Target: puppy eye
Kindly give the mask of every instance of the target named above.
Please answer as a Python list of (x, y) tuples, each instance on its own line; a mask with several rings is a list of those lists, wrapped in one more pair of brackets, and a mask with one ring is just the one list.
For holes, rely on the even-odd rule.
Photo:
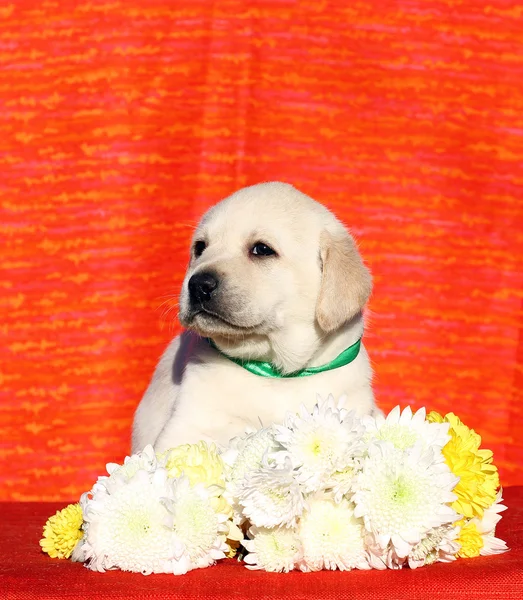
[(206, 248), (206, 243), (203, 241), (196, 241), (193, 248), (194, 256), (197, 258), (201, 256), (203, 252)]
[(272, 248), (265, 244), (261, 242), (257, 242), (250, 250), (251, 255), (258, 256), (265, 256), (276, 255), (276, 252)]

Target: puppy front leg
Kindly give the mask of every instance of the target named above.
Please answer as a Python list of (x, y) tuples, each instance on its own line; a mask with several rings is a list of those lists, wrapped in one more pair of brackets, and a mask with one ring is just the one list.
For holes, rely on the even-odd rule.
[(177, 402), (179, 386), (174, 380), (173, 372), (175, 361), (180, 345), (180, 338), (176, 337), (170, 344), (162, 356), (156, 368), (150, 383), (135, 413), (132, 432), (132, 453), (140, 452), (147, 444), (154, 444), (165, 425), (170, 420)]

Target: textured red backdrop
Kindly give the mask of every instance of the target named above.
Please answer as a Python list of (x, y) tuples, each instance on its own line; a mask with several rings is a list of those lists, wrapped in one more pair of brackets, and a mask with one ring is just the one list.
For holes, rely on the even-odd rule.
[(19, 2), (0, 5), (0, 192), (1, 196), (0, 361), (0, 499), (70, 499), (88, 488), (107, 462), (121, 459), (128, 450), (131, 417), (161, 352), (178, 326), (171, 315), (162, 317), (161, 302), (176, 293), (182, 280), (191, 228), (206, 207), (243, 185), (274, 179), (287, 180), (332, 208), (354, 231), (376, 279), (366, 342), (376, 369), (376, 395), (387, 410), (398, 403), (456, 412), (482, 434), (485, 445), (493, 449), (505, 484), (523, 483), (522, 330), (523, 164), (523, 10), (509, 1), (303, 1), (156, 0)]

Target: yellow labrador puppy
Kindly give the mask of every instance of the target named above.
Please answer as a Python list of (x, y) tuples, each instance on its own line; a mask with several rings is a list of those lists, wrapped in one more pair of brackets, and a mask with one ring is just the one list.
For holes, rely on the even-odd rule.
[(226, 444), (230, 438), (243, 432), (246, 426), (257, 427), (281, 420), (288, 411), (297, 411), (302, 402), (311, 410), (318, 396), (347, 396), (346, 407), (355, 409), (361, 416), (376, 411), (371, 385), (372, 373), (367, 353), (360, 341), (363, 333), (362, 310), (371, 292), (371, 278), (348, 231), (326, 208), (286, 183), (271, 182), (242, 189), (213, 207), (205, 214), (194, 235), (189, 266), (181, 289), (179, 319), (186, 331), (172, 341), (159, 362), (151, 382), (135, 414), (132, 439), (133, 453), (152, 443), (158, 452), (180, 444), (206, 440)]

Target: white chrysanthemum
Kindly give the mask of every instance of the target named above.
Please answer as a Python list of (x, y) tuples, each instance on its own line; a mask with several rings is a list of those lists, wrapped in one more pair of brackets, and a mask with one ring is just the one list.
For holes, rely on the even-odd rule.
[(122, 482), (128, 482), (139, 470), (143, 470), (149, 473), (153, 473), (158, 467), (163, 465), (158, 462), (157, 457), (152, 446), (148, 444), (142, 451), (125, 458), (122, 466), (116, 463), (109, 463), (105, 466), (110, 477), (102, 476), (98, 478), (98, 483), (104, 483), (111, 493), (113, 487), (118, 488)]
[(482, 537), (483, 542), (483, 546), (480, 550), (480, 555), (487, 556), (495, 554), (500, 554), (509, 550), (505, 542), (495, 536), (496, 527), (501, 518), (500, 513), (508, 509), (501, 502), (503, 501), (501, 489), (497, 495), (495, 502), (492, 506), (484, 510), (483, 518), (481, 520), (477, 519), (472, 520)]
[(362, 459), (358, 458), (354, 458), (342, 471), (335, 471), (331, 476), (325, 485), (325, 489), (331, 492), (336, 503), (341, 502), (344, 497), (350, 495), (354, 490), (354, 485), (356, 480), (356, 476), (361, 466)]
[(287, 458), (282, 466), (272, 466), (264, 465), (256, 471), (245, 475), (238, 494), (238, 502), (243, 508), (243, 515), (249, 519), (252, 524), (258, 527), (295, 526), (298, 518), (302, 513), (305, 507), (305, 500), (299, 484), (295, 479), (291, 461)]
[(100, 571), (113, 568), (146, 574), (153, 573), (167, 573), (182, 574), (192, 569), (205, 567), (224, 557), (229, 548), (225, 543), (230, 523), (226, 514), (218, 513), (212, 500), (224, 490), (215, 486), (207, 488), (202, 484), (191, 487), (188, 479), (183, 476), (177, 479), (168, 478), (167, 470), (157, 466), (153, 472), (140, 468), (132, 475), (130, 471), (98, 480), (89, 493), (82, 495), (81, 502), (85, 524), (82, 544), (75, 553), (75, 559), (86, 563), (89, 568)]
[[(100, 476), (92, 491), (99, 489), (104, 489), (111, 493), (129, 481), (139, 470), (143, 470), (149, 473), (153, 473), (158, 467), (163, 465), (157, 461), (157, 457), (152, 446), (148, 445), (140, 452), (124, 459), (124, 464), (110, 463), (106, 465), (108, 476)], [(83, 562), (86, 560), (84, 542), (87, 538), (87, 533), (90, 523), (84, 520), (82, 527), (84, 534), (83, 538), (76, 546), (71, 557), (72, 562)], [(85, 492), (80, 499), (80, 505), (84, 514), (90, 501), (92, 492)], [(98, 488), (101, 484), (105, 488)]]
[(379, 415), (375, 417), (369, 416), (362, 417), (362, 421), (366, 429), (365, 438), (369, 441), (384, 441), (392, 443), (397, 449), (404, 450), (418, 444), (422, 444), (424, 448), (432, 447), (443, 448), (451, 438), (448, 434), (449, 423), (431, 423), (426, 420), (426, 408), (421, 408), (413, 415), (411, 408), (407, 406), (402, 413), (397, 405), (386, 417)]
[(301, 560), (303, 552), (301, 542), (295, 530), (287, 528), (259, 528), (252, 526), (249, 530), (248, 534), (251, 539), (245, 540), (241, 543), (249, 553), (244, 559), (248, 569), (261, 569), (271, 572), (288, 572), (294, 569)]
[[(100, 476), (92, 490), (83, 494), (80, 499), (80, 505), (84, 514), (89, 503), (93, 492), (105, 489), (108, 493), (112, 493), (128, 482), (140, 469), (150, 474), (154, 473), (157, 468), (163, 465), (163, 461), (159, 461), (151, 445), (147, 445), (142, 451), (125, 458), (122, 466), (116, 463), (107, 463), (106, 468), (109, 476)], [(71, 557), (72, 562), (85, 562), (86, 558), (86, 549), (83, 544), (88, 537), (87, 532), (89, 528), (89, 522), (84, 520), (82, 527), (84, 534), (83, 538), (76, 546)]]
[(450, 524), (446, 524), (428, 531), (425, 537), (413, 547), (408, 557), (399, 557), (394, 548), (390, 543), (384, 551), (376, 542), (372, 534), (366, 536), (365, 542), (372, 568), (379, 569), (402, 569), (406, 564), (413, 569), (438, 562), (450, 562), (456, 560), (460, 545), (457, 541), (460, 528)]
[(366, 528), (374, 537), (378, 547), (385, 551), (390, 541), (399, 558), (407, 557), (411, 550), (431, 529), (456, 521), (458, 517), (454, 510), (447, 504), (456, 500), (456, 496), (452, 491), (458, 481), (445, 463), (441, 451), (430, 448), (425, 451), (421, 444), (403, 452), (387, 442), (378, 442), (370, 445), (361, 472), (357, 475), (356, 492), (352, 498), (356, 506), (355, 515), (364, 517)]
[(460, 548), (460, 544), (456, 542), (459, 532), (459, 528), (450, 524), (446, 524), (436, 528), (431, 529), (421, 541), (415, 546), (412, 549), (408, 556), (408, 564), (410, 568), (414, 569), (418, 567), (432, 564), (435, 562), (450, 562), (456, 560), (456, 555)]
[(274, 431), (270, 428), (266, 428), (249, 433), (243, 437), (232, 438), (228, 450), (222, 454), (222, 459), (229, 468), (226, 472), (227, 488), (231, 495), (236, 495), (238, 485), (243, 481), (245, 475), (254, 471), (261, 467), (264, 456), (269, 456), (277, 447), (274, 437)]
[(355, 415), (337, 407), (330, 397), (325, 403), (315, 405), (312, 415), (303, 405), (298, 415), (288, 415), (282, 426), (275, 426), (277, 440), (284, 448), (280, 455), (290, 457), (293, 465), (297, 470), (296, 477), (304, 486), (306, 492), (316, 491), (325, 488), (330, 477), (337, 471), (343, 471), (349, 466), (355, 457), (361, 455), (364, 449), (363, 438), (364, 429), (360, 421)]
[(331, 569), (349, 570), (354, 568), (363, 569), (370, 569), (364, 544), (362, 521), (354, 516), (353, 505), (346, 500), (336, 504), (327, 497), (320, 497), (310, 500), (310, 508), (303, 516), (300, 523), (299, 534), (303, 544), (303, 560), (299, 567), (303, 571), (318, 571), (324, 569)]
[(364, 542), (369, 563), (372, 569), (384, 570), (388, 568), (397, 570), (402, 569), (407, 559), (405, 558), (400, 559), (395, 552), (393, 547), (389, 545), (384, 549), (379, 546), (372, 534), (367, 533), (364, 537)]
[(114, 568), (146, 574), (170, 572), (169, 560), (172, 556), (172, 532), (163, 524), (167, 514), (159, 499), (170, 494), (167, 472), (163, 469), (158, 469), (152, 475), (141, 469), (126, 482), (121, 481), (119, 486), (112, 485), (112, 492), (102, 483), (98, 483), (93, 487), (91, 499), (85, 498), (83, 507), (84, 519), (88, 526), (84, 535), (82, 548), (87, 566), (93, 570), (102, 571)]
[(219, 495), (222, 490), (216, 486), (208, 488), (201, 484), (191, 486), (188, 479), (183, 476), (172, 481), (172, 492), (169, 498), (161, 500), (169, 514), (164, 523), (173, 534), (173, 544), (174, 554), (172, 564), (174, 574), (182, 574), (193, 568), (202, 568), (212, 565), (217, 559), (224, 558), (226, 553), (229, 549), (225, 542), (229, 529), (227, 515), (214, 512), (212, 498)]

